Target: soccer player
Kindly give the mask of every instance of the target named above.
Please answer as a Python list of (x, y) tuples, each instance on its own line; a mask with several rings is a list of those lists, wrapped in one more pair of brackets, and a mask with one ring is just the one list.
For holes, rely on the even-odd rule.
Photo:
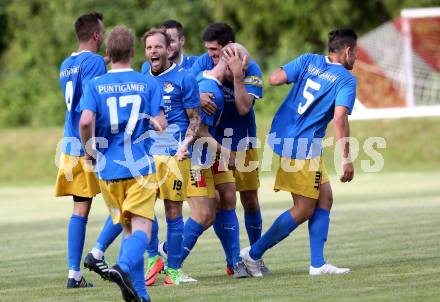
[(274, 152), (280, 156), (280, 165), (276, 177), (274, 189), (291, 192), (293, 200), (293, 206), (278, 217), (267, 232), (256, 242), (250, 246), (241, 250), (240, 255), (252, 275), (256, 277), (263, 276), (258, 263), (265, 252), (288, 236), (299, 225), (308, 219), (311, 258), (310, 275), (334, 274), (348, 273), (349, 269), (336, 267), (324, 261), (324, 246), (327, 239), (329, 224), (329, 216), (333, 198), (328, 176), (322, 160), (322, 139), (325, 135), (327, 125), (333, 118), (337, 142), (343, 149), (343, 157), (341, 182), (350, 182), (354, 174), (353, 166), (350, 158), (348, 138), (349, 132), (348, 114), (352, 112), (356, 91), (356, 79), (347, 71), (352, 69), (356, 59), (356, 46), (357, 36), (352, 29), (339, 29), (328, 33), (328, 56), (313, 54), (304, 54), (278, 69), (269, 77), (270, 85), (281, 85), (287, 83), (295, 83), (274, 117), (270, 131), (280, 142), (273, 140), (271, 144)]
[[(195, 77), (186, 70), (171, 61), (169, 55), (172, 50), (170, 37), (164, 29), (152, 29), (144, 34), (145, 54), (151, 67), (144, 75), (157, 81), (162, 90), (166, 116), (169, 126), (163, 134), (155, 138), (154, 150), (152, 150), (157, 170), (156, 174), (159, 186), (160, 197), (164, 202), (167, 226), (167, 243), (168, 263), (166, 271), (165, 285), (178, 285), (180, 281), (180, 258), (184, 225), (182, 214), (182, 203), (186, 198), (186, 191), (191, 164), (190, 156), (191, 146), (200, 124), (199, 109), (200, 104), (198, 87)], [(153, 229), (152, 238), (148, 248), (149, 258), (147, 269), (146, 284), (151, 285), (155, 282), (158, 275), (164, 266), (162, 259), (158, 256), (158, 228), (157, 219), (155, 219)]]
[[(239, 59), (238, 55), (231, 50), (230, 55), (226, 55), (231, 72), (224, 83), (223, 88), (225, 103), (224, 113), (217, 128), (216, 138), (220, 141), (224, 138), (232, 140), (230, 149), (240, 153), (246, 153), (242, 156), (237, 156), (237, 160), (243, 157), (246, 164), (250, 161), (258, 161), (258, 154), (251, 144), (256, 142), (250, 138), (256, 138), (256, 126), (253, 105), (256, 100), (262, 97), (262, 74), (260, 68), (256, 62), (251, 59), (244, 74), (242, 68), (243, 61)], [(214, 176), (216, 187), (219, 192), (222, 203), (221, 209), (218, 213), (214, 228), (224, 247), (227, 263), (226, 271), (229, 276), (234, 274), (233, 266), (238, 259), (239, 251), (239, 223), (235, 212), (236, 202), (235, 191), (232, 190), (227, 173), (216, 173)], [(262, 220), (257, 191), (259, 186), (258, 171), (254, 170), (247, 172), (236, 169), (234, 173), (236, 188), (240, 193), (240, 197), (244, 210), (245, 225), (251, 245), (261, 237)], [(222, 50), (227, 44), (235, 41), (235, 36), (231, 27), (225, 23), (213, 23), (206, 28), (202, 36), (207, 52), (199, 57), (191, 69), (192, 73), (197, 74), (204, 70), (212, 69), (219, 61)], [(201, 104), (204, 111), (211, 115), (215, 110), (215, 103), (213, 103), (209, 94), (201, 94)], [(271, 273), (261, 260), (262, 271), (266, 274)], [(225, 133), (229, 135), (227, 128), (233, 129), (232, 137), (224, 137)], [(231, 243), (232, 247), (228, 248)]]
[(151, 225), (154, 218), (154, 206), (156, 198), (155, 173), (154, 163), (144, 143), (138, 143), (145, 131), (151, 129), (150, 122), (156, 130), (164, 129), (166, 125), (160, 88), (156, 82), (131, 69), (131, 64), (134, 53), (134, 37), (125, 26), (116, 26), (108, 36), (106, 52), (111, 62), (111, 70), (106, 74), (91, 80), (88, 84), (81, 102), (82, 113), (80, 123), (81, 139), (87, 153), (86, 158), (96, 160), (96, 165), (100, 188), (114, 223), (122, 223), (124, 236), (118, 261), (108, 272), (109, 279), (119, 285), (124, 301), (150, 301), (144, 281), (144, 255), (151, 232)]
[[(179, 67), (186, 69), (190, 69), (194, 62), (199, 58), (196, 56), (189, 56), (185, 54), (183, 48), (186, 41), (182, 24), (175, 20), (167, 20), (162, 23), (160, 27), (165, 28), (166, 32), (171, 38), (170, 48), (171, 52), (169, 57), (170, 61), (174, 62)], [(147, 59), (143, 64), (141, 68), (141, 72), (145, 74), (150, 70), (150, 63)]]
[[(209, 115), (202, 111), (200, 115), (201, 119), (200, 127), (197, 133), (197, 137), (201, 139), (194, 147), (192, 161), (191, 180), (188, 186), (188, 193), (190, 209), (191, 213), (185, 224), (183, 246), (181, 258), (182, 264), (190, 252), (203, 232), (211, 226), (215, 219), (216, 206), (215, 193), (215, 188), (213, 176), (213, 164), (217, 153), (222, 154), (224, 160), (228, 159), (227, 166), (232, 168), (235, 163), (235, 157), (231, 152), (216, 141), (212, 134), (222, 114), (224, 103), (222, 83), (225, 79), (227, 71), (227, 63), (223, 60), (211, 70), (204, 71), (197, 76), (197, 81), (200, 93), (208, 93), (213, 94), (217, 110), (213, 114)], [(210, 148), (205, 148), (204, 143), (209, 144)]]
[(75, 30), (79, 43), (78, 50), (70, 55), (60, 66), (60, 82), (67, 108), (64, 130), (63, 149), (55, 189), (55, 196), (73, 196), (73, 212), (68, 227), (68, 273), (67, 288), (77, 288), (94, 286), (84, 279), (80, 270), (80, 265), (85, 239), (87, 221), (93, 197), (100, 192), (98, 182), (94, 173), (87, 169), (84, 160), (84, 150), (82, 149), (78, 127), (81, 113), (77, 110), (85, 87), (88, 81), (106, 72), (106, 65), (102, 56), (96, 54), (99, 50), (104, 38), (103, 16), (99, 13), (93, 12), (79, 17), (75, 22)]

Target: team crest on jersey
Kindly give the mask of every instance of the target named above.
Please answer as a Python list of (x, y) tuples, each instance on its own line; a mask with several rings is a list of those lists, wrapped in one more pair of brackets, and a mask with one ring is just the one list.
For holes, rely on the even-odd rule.
[(167, 93), (169, 93), (173, 91), (174, 89), (173, 85), (171, 85), (173, 84), (169, 82), (165, 82), (163, 86), (163, 90)]

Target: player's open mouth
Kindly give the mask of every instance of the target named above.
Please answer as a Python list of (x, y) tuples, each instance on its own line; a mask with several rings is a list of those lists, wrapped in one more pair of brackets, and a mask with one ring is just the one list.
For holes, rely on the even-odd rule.
[(161, 60), (159, 59), (161, 58), (154, 56), (150, 58), (152, 64), (153, 63), (157, 63)]

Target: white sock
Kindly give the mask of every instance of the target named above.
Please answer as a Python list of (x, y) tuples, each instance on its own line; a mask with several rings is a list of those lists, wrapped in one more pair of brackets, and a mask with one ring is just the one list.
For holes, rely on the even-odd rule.
[(91, 251), (92, 254), (94, 258), (98, 260), (102, 260), (103, 256), (104, 256), (104, 252), (94, 247)]
[(79, 271), (69, 270), (68, 275), (69, 280), (70, 278), (74, 278), (76, 281), (80, 281), (82, 277), (82, 275), (81, 271)]

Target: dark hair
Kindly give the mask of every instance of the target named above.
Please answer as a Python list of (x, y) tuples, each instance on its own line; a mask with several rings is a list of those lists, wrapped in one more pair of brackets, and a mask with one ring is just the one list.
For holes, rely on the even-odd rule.
[(331, 53), (335, 53), (339, 52), (343, 50), (347, 47), (351, 47), (351, 48), (355, 47), (357, 39), (357, 36), (353, 29), (338, 29), (331, 31), (328, 35), (328, 51)]
[(134, 49), (134, 36), (127, 27), (121, 25), (115, 27), (111, 32), (108, 37), (106, 45), (107, 49), (107, 53), (112, 63), (120, 62), (118, 63), (127, 63), (132, 55), (132, 49)]
[(165, 28), (151, 28), (150, 30), (143, 35), (144, 46), (145, 46), (147, 38), (156, 34), (160, 34), (164, 36), (165, 40), (166, 47), (169, 47), (171, 43), (171, 37), (166, 32)]
[(88, 41), (94, 32), (99, 31), (99, 25), (100, 27), (99, 21), (103, 22), (103, 16), (101, 13), (95, 12), (91, 12), (93, 13), (86, 14), (79, 17), (77, 19), (75, 22), (74, 26), (77, 37), (80, 42), (87, 41)]
[(234, 32), (231, 27), (227, 24), (223, 22), (219, 22), (217, 23), (213, 23), (208, 26), (204, 31), (202, 35), (202, 37), (203, 41), (208, 42), (217, 41), (220, 45), (224, 46), (228, 44), (230, 42), (235, 42), (235, 36)]
[(161, 26), (162, 27), (163, 27), (166, 29), (173, 29), (173, 28), (177, 30), (179, 38), (182, 38), (180, 37), (184, 36), (183, 27), (181, 23), (176, 20), (174, 20), (170, 19), (172, 20), (167, 20), (162, 23)]

